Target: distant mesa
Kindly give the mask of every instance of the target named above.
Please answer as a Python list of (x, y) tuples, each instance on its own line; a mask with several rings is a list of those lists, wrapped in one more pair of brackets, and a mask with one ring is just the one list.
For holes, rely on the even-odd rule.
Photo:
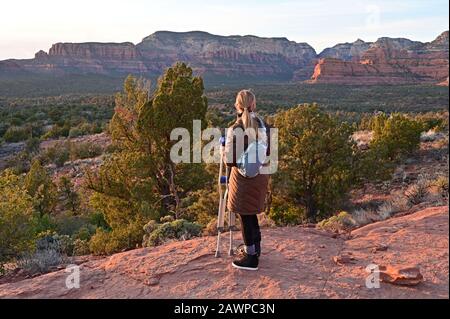
[(48, 57), (48, 55), (45, 51), (41, 50), (39, 51), (35, 54), (35, 59), (44, 59)]
[(366, 84), (396, 84), (435, 83), (448, 84), (449, 68), (449, 34), (447, 30), (431, 42), (423, 43), (402, 38), (381, 38), (373, 43), (355, 42), (351, 44), (340, 44), (332, 48), (324, 50), (320, 55), (321, 59), (317, 63), (313, 74), (308, 83)]
[(350, 43), (344, 43), (338, 44), (330, 48), (326, 48), (319, 54), (319, 58), (331, 58), (340, 59), (346, 61), (350, 61), (355, 59), (359, 59), (363, 53), (369, 49), (372, 43), (368, 42), (364, 42), (363, 40), (359, 39), (354, 42)]
[(234, 80), (245, 79), (283, 81), (305, 81), (309, 83), (364, 84), (443, 83), (448, 77), (448, 30), (431, 42), (425, 43), (402, 38), (381, 38), (372, 43), (359, 39), (351, 43), (342, 43), (326, 49), (319, 54), (307, 43), (299, 43), (283, 38), (266, 38), (249, 35), (220, 36), (201, 31), (182, 32), (158, 31), (146, 37), (139, 44), (128, 43), (56, 43), (46, 52), (41, 50), (31, 59), (0, 61), (0, 75), (37, 74), (63, 75), (80, 74), (97, 74), (109, 76), (120, 76), (131, 74), (147, 77), (155, 77), (162, 73), (167, 67), (180, 60), (188, 62), (196, 73), (206, 78), (229, 79)]
[[(144, 39), (136, 45), (129, 43), (57, 43), (52, 46), (48, 52), (40, 51), (36, 54), (34, 59), (22, 60), (13, 60), (22, 71), (41, 74), (89, 74), (116, 75), (133, 74), (145, 76), (153, 76), (161, 74), (167, 67), (180, 60), (188, 62), (193, 68), (196, 73), (204, 76), (237, 78), (244, 77), (259, 79), (269, 79), (274, 78), (284, 80), (292, 79), (294, 71), (301, 69), (307, 70), (303, 79), (307, 79), (312, 73), (317, 55), (314, 49), (306, 43), (298, 43), (282, 38), (264, 38), (253, 36), (219, 36), (200, 31), (182, 32), (158, 31)], [(6, 72), (13, 73), (10, 68), (0, 67), (0, 74)]]

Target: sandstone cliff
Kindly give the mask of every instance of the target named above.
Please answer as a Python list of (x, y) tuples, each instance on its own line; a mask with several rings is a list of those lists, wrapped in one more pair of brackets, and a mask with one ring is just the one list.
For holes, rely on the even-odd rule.
[(219, 36), (200, 31), (186, 32), (159, 31), (145, 38), (137, 45), (128, 42), (124, 43), (58, 43), (53, 45), (48, 52), (41, 51), (37, 52), (34, 59), (0, 61), (0, 76), (13, 76), (19, 74), (42, 74), (59, 75), (82, 74), (98, 74), (110, 76), (122, 76), (130, 74), (152, 78), (159, 76), (167, 67), (180, 60), (189, 63), (196, 73), (208, 79), (213, 79), (238, 81), (243, 79), (287, 81), (291, 80), (302, 81), (306, 80), (310, 83), (363, 84), (444, 83), (448, 75), (448, 31), (443, 33), (433, 41), (425, 43), (402, 38), (381, 38), (373, 43), (358, 40), (352, 43), (338, 44), (325, 50), (318, 55), (312, 47), (306, 43), (299, 43), (283, 38), (265, 38), (253, 36)]
[(358, 60), (364, 52), (370, 48), (371, 42), (365, 42), (359, 39), (354, 42), (350, 43), (344, 43), (338, 44), (330, 48), (325, 49), (317, 56), (320, 58), (331, 58), (340, 59), (346, 61)]
[(231, 76), (283, 76), (288, 78), (292, 77), (292, 71), (299, 69), (307, 69), (312, 71), (316, 53), (312, 47), (305, 43), (297, 43), (284, 38), (263, 38), (252, 36), (218, 36), (203, 32), (193, 32), (179, 33), (160, 31), (145, 38), (137, 47), (145, 61), (162, 66), (167, 66), (178, 60), (188, 61), (201, 74), (208, 74)]
[[(312, 72), (316, 56), (315, 50), (306, 43), (298, 43), (282, 38), (262, 38), (254, 36), (218, 36), (203, 32), (175, 32), (161, 31), (144, 38), (142, 42), (136, 45), (129, 43), (58, 43), (53, 45), (48, 52), (40, 51), (36, 54), (34, 59), (24, 60), (10, 60), (23, 70), (34, 73), (81, 74), (104, 74), (108, 75), (123, 74), (136, 74), (150, 77), (159, 75), (167, 67), (180, 60), (188, 62), (198, 74), (205, 76), (239, 77), (280, 78), (287, 80), (291, 79), (294, 71), (300, 69), (306, 69), (304, 79), (308, 78)], [(9, 70), (0, 66), (0, 72)]]
[[(401, 38), (396, 39), (382, 38), (371, 44), (365, 52), (360, 53), (358, 58), (350, 61), (344, 53), (344, 59), (328, 58), (319, 59), (309, 83), (367, 84), (399, 84), (422, 83), (438, 83), (446, 80), (449, 74), (448, 66), (449, 64), (448, 31), (443, 33), (432, 42), (424, 43)], [(334, 57), (342, 55), (335, 52)]]

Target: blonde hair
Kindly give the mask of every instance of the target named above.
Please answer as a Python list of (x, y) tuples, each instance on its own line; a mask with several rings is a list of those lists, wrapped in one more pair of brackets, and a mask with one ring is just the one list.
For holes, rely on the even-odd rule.
[(244, 128), (247, 132), (250, 139), (253, 140), (259, 139), (264, 137), (258, 135), (259, 129), (258, 120), (256, 114), (251, 115), (256, 108), (256, 98), (254, 94), (251, 90), (241, 90), (237, 95), (235, 105), (242, 113), (241, 117)]

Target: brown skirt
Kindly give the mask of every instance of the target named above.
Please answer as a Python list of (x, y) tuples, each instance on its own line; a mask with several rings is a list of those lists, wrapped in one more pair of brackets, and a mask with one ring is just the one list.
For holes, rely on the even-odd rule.
[(268, 189), (269, 175), (260, 174), (252, 178), (248, 178), (241, 175), (236, 167), (232, 167), (230, 176), (227, 206), (228, 210), (235, 213), (243, 215), (255, 215), (265, 211), (265, 201)]

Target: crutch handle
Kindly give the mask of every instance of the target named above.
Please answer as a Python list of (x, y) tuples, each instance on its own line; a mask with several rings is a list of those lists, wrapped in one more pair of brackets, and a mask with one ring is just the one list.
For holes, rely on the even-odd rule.
[(221, 176), (220, 179), (220, 183), (222, 184), (226, 184), (227, 182), (227, 176)]
[(224, 146), (225, 146), (226, 142), (226, 137), (225, 136), (221, 136), (220, 140), (219, 140), (221, 145)]

